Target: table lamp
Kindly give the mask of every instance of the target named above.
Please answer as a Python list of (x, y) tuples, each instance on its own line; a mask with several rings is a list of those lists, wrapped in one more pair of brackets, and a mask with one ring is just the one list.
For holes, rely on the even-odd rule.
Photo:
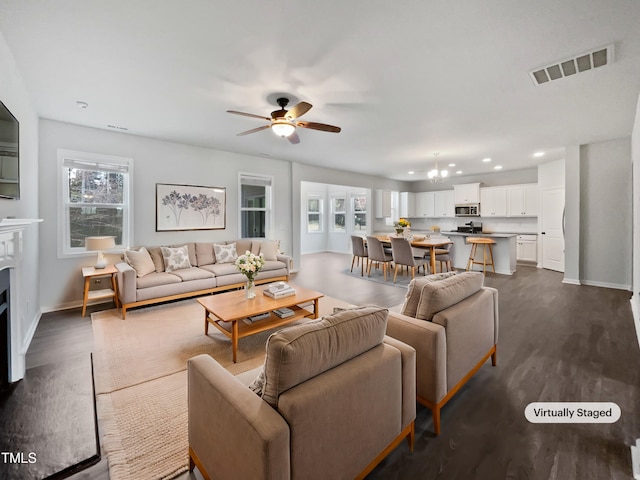
[(115, 241), (113, 236), (95, 236), (91, 237), (85, 237), (85, 247), (87, 251), (98, 251), (97, 261), (94, 267), (96, 269), (103, 269), (107, 266), (107, 262), (103, 254), (103, 251), (108, 250), (115, 248)]

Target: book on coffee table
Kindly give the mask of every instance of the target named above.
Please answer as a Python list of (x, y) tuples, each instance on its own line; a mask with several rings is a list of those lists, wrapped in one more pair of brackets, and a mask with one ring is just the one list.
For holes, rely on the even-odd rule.
[(270, 318), (270, 314), (271, 313), (268, 312), (264, 313), (248, 317), (244, 321), (249, 324), (253, 324), (255, 322), (269, 318)]
[(294, 315), (296, 313), (290, 308), (285, 307), (274, 310), (273, 313), (280, 318), (286, 318)]
[(275, 282), (263, 290), (263, 294), (271, 298), (277, 299), (293, 295), (295, 295), (295, 290), (287, 284), (283, 282)]

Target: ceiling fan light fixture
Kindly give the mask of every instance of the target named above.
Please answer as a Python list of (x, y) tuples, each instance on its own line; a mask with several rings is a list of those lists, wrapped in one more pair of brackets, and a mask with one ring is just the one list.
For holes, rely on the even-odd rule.
[(295, 125), (287, 121), (275, 121), (271, 126), (272, 131), (277, 135), (281, 137), (287, 137), (291, 135), (295, 130)]

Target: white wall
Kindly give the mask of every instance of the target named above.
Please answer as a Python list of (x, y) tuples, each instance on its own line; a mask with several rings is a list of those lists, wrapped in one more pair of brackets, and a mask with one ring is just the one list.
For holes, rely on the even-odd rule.
[(580, 183), (581, 187), (580, 212), (580, 282), (584, 284), (630, 290), (632, 277), (632, 197), (631, 146), (630, 137), (580, 146)]
[(640, 344), (640, 97), (639, 95), (631, 140), (633, 183), (632, 189), (633, 199), (633, 241), (632, 245), (633, 267), (632, 305), (636, 322), (637, 333)]
[[(94, 255), (68, 259), (57, 258), (57, 188), (59, 176), (57, 169), (57, 149), (65, 149), (133, 158), (134, 168), (133, 202), (134, 245), (162, 245), (192, 241), (223, 241), (239, 238), (238, 197), (238, 172), (272, 175), (274, 179), (274, 209), (275, 213), (273, 238), (281, 240), (281, 250), (290, 254), (292, 246), (291, 227), (291, 173), (290, 162), (256, 157), (173, 143), (122, 133), (84, 127), (48, 120), (40, 120), (40, 212), (45, 221), (42, 225), (42, 238), (47, 239), (40, 244), (41, 266), (40, 284), (41, 292), (40, 304), (45, 311), (78, 305), (81, 301), (83, 284), (80, 269), (93, 263)], [(226, 230), (155, 232), (155, 183), (172, 183), (226, 187)], [(117, 261), (119, 256), (112, 256), (111, 261)]]
[[(0, 32), (0, 99), (18, 120), (20, 137), (19, 147), (20, 161), (20, 200), (0, 199), (0, 218), (11, 216), (18, 218), (39, 218), (38, 209), (39, 192), (38, 187), (38, 115), (33, 107), (29, 93), (3, 35)], [(19, 304), (21, 330), (20, 334), (25, 354), (40, 317), (38, 280), (39, 276), (39, 260), (38, 247), (41, 224), (35, 224), (25, 229), (23, 241), (23, 251), (26, 260), (23, 265), (23, 275), (21, 279)]]

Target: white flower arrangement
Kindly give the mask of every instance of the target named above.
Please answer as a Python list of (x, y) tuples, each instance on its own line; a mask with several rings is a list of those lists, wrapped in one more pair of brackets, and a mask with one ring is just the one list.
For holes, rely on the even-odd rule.
[(262, 254), (258, 255), (254, 254), (247, 250), (244, 255), (239, 256), (236, 261), (235, 264), (242, 274), (246, 276), (249, 281), (253, 281), (255, 277), (261, 269), (265, 264), (264, 258)]

